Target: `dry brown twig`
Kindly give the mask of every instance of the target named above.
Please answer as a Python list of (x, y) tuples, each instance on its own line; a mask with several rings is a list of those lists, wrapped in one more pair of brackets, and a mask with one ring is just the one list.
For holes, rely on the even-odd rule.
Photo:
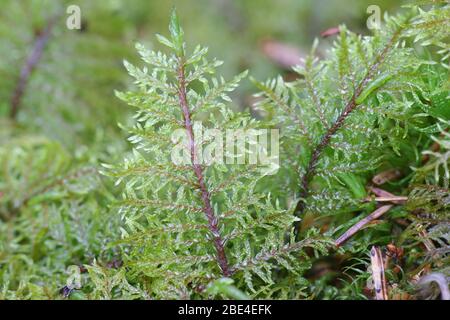
[(404, 196), (397, 196), (389, 192), (379, 188), (373, 187), (369, 188), (369, 190), (376, 196), (375, 198), (369, 197), (364, 200), (368, 201), (372, 201), (374, 200), (377, 202), (391, 202), (391, 203), (400, 205), (405, 203), (408, 199), (408, 197)]
[(349, 229), (335, 241), (335, 245), (339, 247), (340, 246), (351, 237), (365, 226), (370, 222), (380, 217), (385, 213), (390, 210), (393, 206), (394, 205), (386, 205), (379, 208), (364, 218), (354, 225)]
[(405, 204), (409, 197), (403, 196), (397, 196), (389, 192), (377, 187), (370, 187), (369, 191), (375, 195), (375, 197), (368, 197), (363, 200), (368, 202), (372, 201), (376, 201), (377, 203), (388, 202), (393, 204), (391, 205), (385, 205), (379, 208), (361, 220), (349, 229), (335, 241), (336, 246), (340, 246), (352, 236), (366, 225), (372, 221), (378, 218), (392, 208), (394, 204), (397, 205), (401, 205)]
[(383, 255), (379, 247), (373, 246), (370, 251), (371, 263), (372, 277), (374, 285), (375, 293), (375, 300), (388, 300), (388, 296), (387, 285), (385, 276), (384, 263)]

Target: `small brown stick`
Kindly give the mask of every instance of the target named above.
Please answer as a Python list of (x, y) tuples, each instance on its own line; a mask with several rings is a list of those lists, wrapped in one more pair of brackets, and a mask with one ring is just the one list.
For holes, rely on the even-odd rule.
[(373, 200), (377, 202), (388, 202), (396, 204), (404, 204), (408, 199), (408, 197), (402, 196), (389, 196), (385, 197), (373, 197), (375, 198), (369, 197), (365, 198), (364, 201), (369, 202), (373, 201)]
[(357, 232), (363, 227), (369, 223), (370, 222), (378, 218), (388, 211), (394, 206), (392, 205), (386, 205), (379, 208), (358, 222), (349, 229), (335, 241), (335, 245), (339, 247), (340, 246)]
[(370, 187), (369, 190), (371, 192), (376, 196), (379, 197), (394, 197), (395, 195), (383, 189), (375, 187)]
[[(391, 202), (395, 204), (404, 204), (408, 199), (408, 197), (402, 196), (397, 196), (389, 192), (379, 188), (373, 187), (369, 189), (376, 197), (374, 200), (378, 202)], [(372, 199), (367, 197), (367, 201), (371, 201)]]
[(391, 197), (376, 197), (373, 199), (377, 202), (388, 202), (397, 203), (401, 202), (403, 203), (408, 200), (408, 197), (404, 196), (393, 196)]
[(21, 70), (20, 76), (15, 89), (13, 95), (11, 99), (10, 118), (15, 119), (19, 110), (22, 99), (24, 95), (27, 84), (32, 73), (36, 66), (39, 62), (42, 56), (43, 51), (51, 35), (52, 30), (55, 23), (56, 17), (52, 17), (49, 21), (46, 27), (38, 36), (35, 41), (34, 46), (31, 53), (28, 58)]
[(384, 261), (382, 253), (379, 247), (373, 246), (370, 252), (371, 261), (372, 277), (374, 285), (375, 291), (375, 296), (376, 300), (388, 300), (388, 294), (384, 266)]

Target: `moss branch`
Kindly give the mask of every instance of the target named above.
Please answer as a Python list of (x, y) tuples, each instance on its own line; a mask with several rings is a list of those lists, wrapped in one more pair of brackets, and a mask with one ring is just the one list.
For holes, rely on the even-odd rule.
[(198, 163), (196, 153), (195, 139), (191, 117), (191, 112), (189, 108), (187, 97), (185, 70), (185, 65), (184, 56), (179, 56), (178, 79), (178, 92), (179, 104), (182, 110), (184, 121), (184, 126), (187, 132), (192, 168), (198, 181), (198, 185), (200, 189), (204, 212), (208, 222), (208, 228), (213, 236), (214, 247), (215, 247), (217, 254), (217, 261), (224, 276), (230, 276), (230, 272), (228, 263), (224, 248), (224, 242), (220, 234), (219, 227), (219, 223), (218, 219), (215, 215), (211, 203), (211, 196), (204, 180), (204, 176), (202, 166)]
[[(321, 138), (319, 143), (315, 147), (305, 172), (301, 179), (301, 186), (299, 196), (300, 200), (297, 205), (295, 212), (298, 216), (305, 210), (305, 200), (310, 191), (310, 183), (316, 172), (317, 166), (324, 150), (329, 146), (332, 138), (344, 125), (346, 120), (360, 105), (357, 101), (361, 94), (379, 70), (389, 52), (395, 45), (403, 29), (399, 28), (393, 35), (386, 46), (384, 48), (377, 56), (365, 75), (356, 88), (353, 95), (346, 104), (340, 115)], [(296, 227), (296, 232), (298, 232), (299, 225), (297, 222)]]

